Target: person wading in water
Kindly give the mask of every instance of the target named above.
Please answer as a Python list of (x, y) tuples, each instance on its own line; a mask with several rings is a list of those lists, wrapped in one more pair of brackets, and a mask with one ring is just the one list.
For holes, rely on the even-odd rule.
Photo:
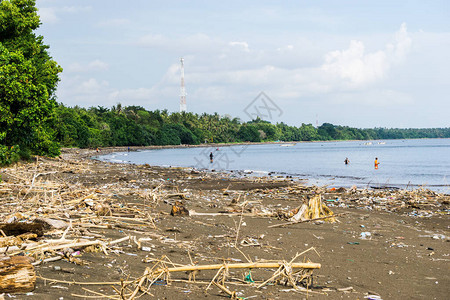
[(375, 158), (374, 165), (375, 169), (378, 169), (378, 167), (380, 163), (378, 162), (378, 158)]

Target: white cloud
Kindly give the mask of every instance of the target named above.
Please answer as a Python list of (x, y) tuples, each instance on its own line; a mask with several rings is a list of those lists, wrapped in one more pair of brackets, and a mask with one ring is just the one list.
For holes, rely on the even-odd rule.
[(400, 62), (404, 60), (411, 46), (411, 39), (407, 33), (406, 24), (402, 23), (400, 30), (396, 34), (394, 45), (390, 44), (386, 45), (385, 49), (371, 53), (366, 53), (363, 42), (352, 40), (347, 50), (338, 50), (327, 53), (325, 57), (325, 62), (321, 68), (325, 73), (339, 79), (343, 79), (342, 84), (349, 84), (353, 86), (360, 86), (373, 83), (381, 79), (385, 78), (392, 65)]
[(75, 14), (81, 12), (87, 12), (92, 10), (92, 6), (72, 6), (58, 7), (55, 6), (51, 7), (38, 7), (38, 13), (40, 17), (41, 22), (45, 24), (52, 24), (59, 23), (61, 19), (61, 15), (68, 14)]
[(68, 72), (77, 73), (84, 73), (96, 71), (103, 71), (108, 70), (109, 66), (108, 64), (102, 61), (97, 59), (86, 64), (77, 63), (77, 62), (70, 64), (67, 69)]
[(88, 64), (88, 67), (93, 70), (107, 70), (109, 66), (108, 65), (108, 64), (98, 59), (93, 61)]
[[(325, 105), (351, 105), (367, 107), (380, 107), (384, 105), (401, 105), (412, 103), (414, 99), (409, 95), (394, 88), (382, 87), (383, 79), (387, 78), (394, 67), (406, 59), (412, 41), (407, 32), (403, 23), (392, 44), (382, 45), (375, 51), (367, 51), (363, 41), (352, 40), (347, 49), (320, 53), (321, 45), (305, 38), (292, 39), (288, 44), (284, 41), (263, 46), (254, 42), (229, 40), (216, 38), (203, 34), (198, 34), (177, 38), (173, 38), (160, 34), (148, 34), (139, 39), (138, 46), (164, 51), (173, 55), (174, 61), (162, 74), (159, 82), (150, 86), (117, 88), (99, 79), (95, 79), (91, 72), (107, 70), (109, 65), (99, 59), (84, 64), (76, 63), (68, 67), (69, 74), (77, 73), (86, 76), (85, 80), (78, 77), (76, 86), (80, 88), (71, 98), (88, 105), (99, 105), (110, 106), (119, 102), (125, 105), (139, 105), (149, 108), (162, 107), (177, 110), (180, 90), (180, 66), (178, 59), (182, 54), (185, 59), (186, 86), (188, 107), (196, 107), (202, 111), (223, 111), (240, 117), (246, 103), (250, 102), (263, 90), (287, 113), (292, 113), (286, 107), (298, 108), (301, 102), (316, 106)], [(311, 108), (302, 107), (305, 113), (311, 114)]]
[(247, 42), (230, 42), (229, 45), (233, 47), (238, 47), (242, 49), (242, 50), (246, 52), (250, 52), (249, 46)]
[(386, 60), (386, 54), (382, 51), (366, 54), (364, 52), (364, 44), (361, 42), (352, 40), (348, 49), (340, 51), (339, 50), (328, 53), (325, 58), (325, 62), (322, 68), (324, 72), (333, 76), (340, 77), (344, 79), (348, 79), (351, 83), (358, 85), (359, 84), (363, 84), (377, 80), (384, 77), (385, 72), (389, 69), (389, 65)]
[(207, 53), (213, 53), (215, 52), (226, 44), (223, 40), (215, 39), (205, 34), (201, 33), (175, 38), (171, 38), (167, 36), (159, 34), (147, 34), (138, 39), (137, 44), (139, 46), (149, 48), (156, 48), (161, 50), (173, 52), (177, 52), (181, 51), (185, 53), (196, 53), (196, 55)]
[(39, 8), (38, 14), (39, 12), (41, 22), (44, 23), (53, 24), (58, 22), (59, 20), (60, 19), (56, 16), (56, 12), (55, 8), (49, 7), (42, 7), (44, 8)]
[(403, 61), (410, 50), (412, 43), (412, 39), (409, 35), (407, 31), (407, 27), (405, 23), (402, 23), (401, 26), (400, 30), (397, 32), (395, 37), (396, 41), (396, 45), (394, 49), (397, 61)]
[(117, 19), (111, 19), (102, 21), (98, 23), (98, 26), (103, 27), (120, 27), (131, 24), (131, 21), (128, 19), (123, 18), (119, 18)]
[(114, 99), (120, 101), (121, 99), (129, 101), (132, 100), (146, 100), (152, 97), (155, 92), (154, 89), (148, 88), (138, 88), (136, 89), (131, 89), (115, 90), (110, 93), (109, 96)]
[(99, 91), (104, 89), (104, 88), (109, 86), (109, 84), (107, 81), (103, 81), (99, 82), (97, 79), (93, 78), (89, 78), (88, 80), (81, 83), (78, 90), (83, 93), (95, 93)]
[(411, 96), (405, 93), (389, 89), (372, 89), (368, 90), (355, 93), (336, 93), (334, 97), (330, 101), (331, 103), (340, 104), (344, 104), (359, 105), (382, 108), (382, 107), (391, 106), (393, 107), (398, 105), (402, 106), (404, 105), (411, 104), (414, 102)]
[(66, 6), (59, 9), (59, 10), (63, 12), (70, 13), (87, 12), (92, 10), (92, 7), (90, 6)]

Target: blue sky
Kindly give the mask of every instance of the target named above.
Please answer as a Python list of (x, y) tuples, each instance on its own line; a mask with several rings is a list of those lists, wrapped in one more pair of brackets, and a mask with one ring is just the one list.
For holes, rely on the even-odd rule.
[(303, 123), (320, 124), (324, 122), (355, 127), (450, 127), (450, 93), (450, 1), (196, 1), (136, 1), (36, 0), (42, 24), (38, 32), (50, 47), (50, 54), (64, 68), (57, 93), (58, 101), (70, 106), (89, 106), (138, 105), (150, 110), (158, 109), (179, 110), (180, 82), (180, 57), (184, 57), (188, 112), (226, 114), (248, 120), (244, 110), (262, 90), (283, 111), (269, 120), (298, 126)]

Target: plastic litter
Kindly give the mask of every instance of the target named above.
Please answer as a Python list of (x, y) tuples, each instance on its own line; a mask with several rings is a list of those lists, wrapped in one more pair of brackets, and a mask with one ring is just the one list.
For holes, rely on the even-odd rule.
[(360, 234), (360, 238), (363, 239), (370, 239), (371, 237), (371, 233), (369, 232), (363, 232)]

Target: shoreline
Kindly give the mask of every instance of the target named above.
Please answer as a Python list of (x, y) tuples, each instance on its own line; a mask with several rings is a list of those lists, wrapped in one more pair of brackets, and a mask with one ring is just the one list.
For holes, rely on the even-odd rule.
[[(188, 144), (174, 145), (160, 145), (138, 146), (122, 146), (100, 147), (98, 148), (102, 151), (109, 151), (112, 149), (118, 149), (122, 152), (127, 152), (128, 148), (133, 151), (140, 150), (168, 149), (185, 148), (206, 148), (210, 147), (214, 148), (221, 147), (226, 147), (244, 145), (253, 145), (276, 144), (286, 144), (309, 143), (322, 143), (345, 142), (363, 142), (361, 143), (372, 141), (388, 141), (411, 140), (427, 140), (446, 139), (450, 139), (450, 138), (417, 138), (413, 139), (386, 139), (364, 140), (329, 140), (307, 141), (278, 141), (256, 142), (247, 142), (225, 143), (213, 143), (193, 145)], [(75, 150), (95, 150), (95, 148), (70, 148), (64, 147), (60, 149), (66, 151)]]
[[(338, 188), (343, 187), (348, 188), (355, 186), (360, 189), (391, 189), (404, 190), (429, 189), (439, 193), (450, 194), (450, 185), (438, 182), (434, 184), (413, 183), (399, 180), (400, 183), (396, 182), (388, 183), (372, 183), (370, 178), (360, 177), (356, 177), (352, 175), (336, 175), (322, 174), (314, 176), (305, 174), (299, 174), (295, 172), (275, 171), (271, 170), (233, 169), (223, 170), (225, 169), (197, 168), (193, 166), (160, 165), (160, 167), (169, 168), (185, 168), (200, 171), (218, 172), (228, 176), (232, 173), (232, 175), (241, 177), (250, 176), (257, 176), (255, 177), (268, 176), (275, 177), (283, 176), (297, 181), (301, 181), (310, 186), (318, 185)], [(279, 145), (296, 144), (299, 142), (263, 142), (261, 143), (210, 144), (192, 145), (178, 145), (156, 146), (142, 146), (130, 147), (130, 152), (151, 150), (168, 149), (203, 148), (216, 148), (238, 146), (275, 144)], [(64, 152), (77, 152), (83, 156), (102, 161), (108, 161), (98, 158), (101, 156), (113, 153), (128, 153), (128, 147), (108, 147), (100, 149), (98, 153), (91, 149), (68, 148), (64, 148)], [(109, 161), (113, 163), (129, 163), (134, 164), (136, 163), (124, 161)], [(313, 141), (317, 143), (323, 141)], [(327, 141), (331, 143), (337, 141)]]

